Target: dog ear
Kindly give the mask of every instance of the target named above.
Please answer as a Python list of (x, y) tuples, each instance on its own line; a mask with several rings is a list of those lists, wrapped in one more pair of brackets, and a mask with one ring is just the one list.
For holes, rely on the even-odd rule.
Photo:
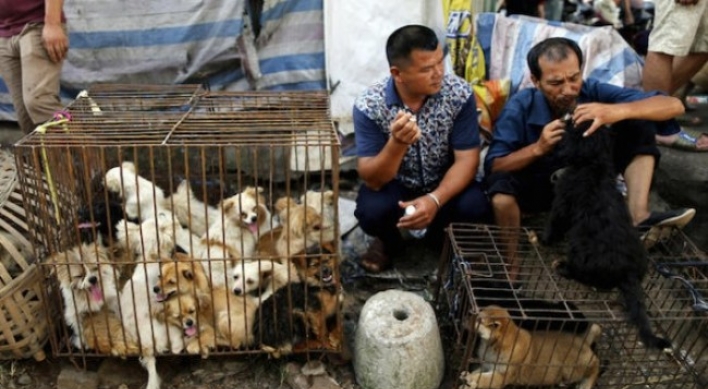
[(334, 194), (332, 190), (328, 190), (323, 193), (323, 195), (325, 200), (324, 203), (329, 205), (333, 204), (334, 200)]
[(236, 204), (234, 200), (235, 199), (227, 199), (223, 201), (222, 205), (222, 209), (224, 213), (227, 213), (234, 208)]
[(262, 270), (260, 276), (261, 280), (261, 284), (264, 284), (264, 281), (268, 280), (272, 277), (273, 273), (272, 269), (267, 269), (269, 270)]
[(192, 280), (194, 279), (194, 275), (192, 271), (188, 269), (184, 269), (182, 272), (183, 277), (188, 280)]

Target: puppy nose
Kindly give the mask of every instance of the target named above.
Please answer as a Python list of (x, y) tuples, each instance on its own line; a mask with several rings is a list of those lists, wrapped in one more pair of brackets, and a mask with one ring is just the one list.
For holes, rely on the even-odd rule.
[(154, 286), (153, 288), (153, 292), (157, 294), (160, 293), (161, 288), (158, 286)]
[(89, 276), (88, 282), (92, 285), (96, 285), (96, 284), (98, 280), (96, 276), (91, 276), (90, 278)]
[(242, 291), (241, 288), (234, 288), (233, 291), (234, 294), (237, 295), (241, 295)]
[(251, 216), (250, 221), (252, 223), (256, 222), (257, 220), (257, 216), (253, 215), (255, 216)]
[(192, 327), (194, 325), (194, 321), (192, 319), (188, 319), (185, 323), (188, 327)]
[(323, 267), (321, 270), (322, 277), (328, 277), (332, 274), (332, 270), (328, 267)]

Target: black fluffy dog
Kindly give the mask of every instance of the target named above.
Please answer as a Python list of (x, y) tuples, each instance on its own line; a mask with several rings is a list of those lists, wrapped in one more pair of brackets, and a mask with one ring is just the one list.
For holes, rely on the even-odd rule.
[(581, 123), (576, 126), (569, 120), (566, 124), (566, 131), (558, 151), (569, 165), (555, 184), (555, 195), (550, 216), (542, 239), (547, 244), (560, 240), (567, 231), (568, 243), (567, 259), (554, 264), (559, 274), (589, 286), (604, 290), (617, 288), (620, 292), (630, 322), (637, 326), (640, 339), (647, 347), (663, 349), (672, 346), (668, 340), (656, 336), (651, 329), (644, 302), (644, 293), (641, 283), (648, 269), (648, 258), (637, 231), (634, 227), (623, 197), (616, 187), (616, 174), (612, 159), (612, 136), (605, 126), (586, 138), (582, 135), (592, 122)]

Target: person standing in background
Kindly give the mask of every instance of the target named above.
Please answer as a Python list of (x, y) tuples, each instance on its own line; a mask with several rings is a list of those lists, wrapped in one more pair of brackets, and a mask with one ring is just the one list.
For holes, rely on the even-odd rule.
[(38, 125), (52, 118), (53, 114), (63, 107), (59, 97), (61, 69), (69, 47), (69, 41), (64, 25), (63, 0), (0, 0), (0, 74), (8, 87), (21, 130), (25, 133), (29, 133)]
[(497, 4), (497, 11), (504, 7), (506, 10), (506, 15), (509, 16), (517, 14), (532, 16), (540, 18), (545, 18), (545, 7), (544, 0), (500, 0)]

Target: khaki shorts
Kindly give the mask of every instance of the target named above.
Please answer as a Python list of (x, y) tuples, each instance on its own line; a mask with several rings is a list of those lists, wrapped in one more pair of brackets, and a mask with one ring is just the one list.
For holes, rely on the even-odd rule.
[(654, 0), (656, 12), (653, 28), (649, 38), (649, 51), (658, 52), (675, 56), (684, 56), (690, 53), (708, 53), (708, 1), (702, 0), (692, 6), (677, 5), (674, 0)]

